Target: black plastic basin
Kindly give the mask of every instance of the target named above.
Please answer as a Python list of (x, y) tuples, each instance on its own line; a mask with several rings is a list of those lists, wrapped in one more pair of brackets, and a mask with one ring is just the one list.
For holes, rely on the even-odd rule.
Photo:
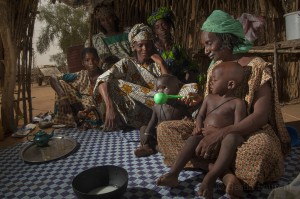
[(106, 165), (104, 166), (99, 166), (88, 169), (80, 173), (73, 179), (72, 184), (73, 189), (77, 197), (81, 199), (115, 199), (119, 198), (123, 195), (127, 188), (128, 182), (128, 173), (124, 168), (112, 165)]

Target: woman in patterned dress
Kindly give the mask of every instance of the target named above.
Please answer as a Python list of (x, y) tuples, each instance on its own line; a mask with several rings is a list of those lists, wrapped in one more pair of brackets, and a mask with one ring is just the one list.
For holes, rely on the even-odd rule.
[(95, 7), (95, 16), (98, 20), (97, 25), (99, 28), (99, 33), (98, 33), (92, 37), (92, 44), (90, 44), (88, 40), (84, 46), (92, 46), (96, 48), (99, 56), (101, 61), (102, 60), (110, 56), (114, 56), (120, 59), (131, 56), (132, 54), (131, 48), (128, 39), (128, 30), (125, 30), (119, 26), (119, 20), (111, 6), (105, 5), (104, 4)]
[[(156, 53), (153, 41), (154, 37), (151, 28), (143, 24), (136, 24), (131, 30), (128, 37), (133, 51), (134, 51), (134, 57), (130, 57), (124, 58), (115, 64), (107, 71), (98, 78), (94, 91), (96, 98), (100, 94), (106, 105), (106, 111), (104, 121), (105, 121), (104, 128), (108, 131), (129, 126), (139, 129), (142, 126), (147, 124), (152, 114), (153, 99), (155, 82), (158, 76), (169, 73), (169, 72), (162, 58)], [(190, 91), (196, 91), (197, 86), (189, 85), (184, 85), (180, 94), (186, 95)], [(184, 89), (188, 87), (190, 89)]]
[(97, 77), (102, 73), (99, 67), (98, 69), (99, 58), (97, 52), (95, 48), (86, 48), (82, 50), (81, 56), (82, 64), (85, 69), (75, 73), (71, 73), (56, 77), (57, 76), (51, 76), (50, 81), (51, 87), (55, 90), (56, 94), (55, 103), (55, 112), (54, 123), (59, 124), (64, 124), (68, 126), (75, 127), (94, 128), (100, 126), (101, 122), (99, 112), (97, 104), (100, 104), (100, 101), (93, 100), (93, 89), (96, 82)]
[[(219, 63), (223, 61), (235, 61), (244, 67), (244, 82), (236, 94), (236, 96), (245, 100), (247, 104), (247, 108), (248, 116), (238, 124), (219, 129), (210, 126), (203, 128), (207, 135), (199, 143), (197, 148), (202, 150), (203, 154), (208, 157), (214, 155), (214, 149), (219, 147), (222, 139), (227, 135), (233, 133), (238, 133), (246, 137), (246, 141), (238, 148), (235, 161), (232, 166), (231, 170), (224, 174), (223, 181), (226, 186), (226, 192), (232, 197), (237, 197), (241, 196), (243, 188), (253, 188), (259, 183), (271, 182), (277, 180), (282, 176), (284, 167), (284, 158), (290, 151), (290, 140), (283, 121), (278, 99), (276, 76), (276, 72), (271, 64), (258, 57), (245, 57), (241, 53), (246, 52), (251, 48), (251, 44), (245, 39), (242, 26), (239, 22), (223, 11), (215, 10), (207, 19), (203, 25), (201, 39), (205, 49), (205, 54), (212, 59), (212, 63), (208, 70), (206, 89), (206, 96), (210, 91), (211, 73), (213, 68)], [(160, 124), (157, 129), (157, 136), (159, 148), (164, 157), (164, 161), (169, 167), (173, 164), (177, 155), (186, 142), (187, 137), (191, 134), (194, 128), (194, 123), (187, 121), (168, 121)], [(204, 157), (196, 157), (185, 166), (190, 167), (208, 169), (209, 160)], [(192, 105), (200, 103), (196, 95), (190, 100), (185, 100), (185, 103)]]

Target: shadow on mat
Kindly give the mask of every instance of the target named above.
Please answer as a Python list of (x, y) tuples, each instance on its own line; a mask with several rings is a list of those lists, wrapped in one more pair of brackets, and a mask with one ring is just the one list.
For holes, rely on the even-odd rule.
[(295, 121), (291, 122), (286, 122), (285, 125), (290, 126), (291, 126), (297, 129), (299, 138), (300, 136), (300, 121)]
[[(141, 197), (138, 197), (139, 198), (143, 198), (147, 199), (149, 198), (154, 199), (158, 199), (162, 198), (162, 195), (155, 191), (154, 190), (140, 187), (134, 187), (130, 188), (127, 188), (126, 192), (125, 193), (122, 198), (131, 198), (136, 199), (138, 195), (139, 195), (138, 193), (140, 192)], [(132, 196), (131, 194), (132, 192)]]

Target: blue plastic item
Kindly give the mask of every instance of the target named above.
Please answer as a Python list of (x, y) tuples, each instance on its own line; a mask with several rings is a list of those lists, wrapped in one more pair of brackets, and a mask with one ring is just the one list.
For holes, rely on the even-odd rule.
[(298, 135), (297, 129), (291, 126), (286, 126), (286, 127), (291, 139), (291, 145), (292, 147), (297, 146), (300, 144), (299, 140)]

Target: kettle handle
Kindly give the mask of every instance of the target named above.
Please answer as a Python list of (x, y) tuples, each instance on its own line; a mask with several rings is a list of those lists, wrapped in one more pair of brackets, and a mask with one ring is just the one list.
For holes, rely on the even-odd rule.
[(29, 139), (29, 136), (32, 135), (33, 135), (33, 133), (29, 133), (27, 136), (27, 140), (31, 142), (34, 142), (33, 139)]

